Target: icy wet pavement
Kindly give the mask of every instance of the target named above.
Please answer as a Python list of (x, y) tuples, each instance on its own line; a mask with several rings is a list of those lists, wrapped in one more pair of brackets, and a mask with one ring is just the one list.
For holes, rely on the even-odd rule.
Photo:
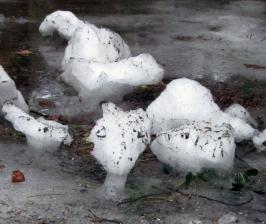
[[(128, 196), (131, 201), (125, 203), (107, 202), (95, 196), (98, 189), (103, 181), (103, 173), (97, 165), (91, 158), (83, 162), (75, 156), (71, 157), (66, 149), (62, 149), (57, 153), (49, 157), (46, 171), (37, 168), (38, 164), (29, 162), (29, 156), (25, 156), (25, 150), (28, 150), (24, 143), (16, 144), (5, 141), (1, 145), (0, 155), (1, 159), (0, 164), (5, 166), (1, 171), (0, 183), (1, 187), (0, 204), (1, 209), (0, 218), (0, 223), (65, 223), (70, 224), (97, 223), (97, 219), (92, 213), (101, 218), (123, 223), (189, 223), (193, 220), (200, 220), (204, 223), (215, 223), (221, 216), (233, 211), (240, 223), (263, 223), (265, 219), (265, 212), (266, 204), (265, 197), (250, 191), (244, 191), (238, 194), (228, 190), (227, 180), (222, 181), (213, 179), (208, 183), (197, 181), (192, 184), (188, 190), (184, 190), (180, 192), (170, 191), (165, 187), (177, 185), (183, 179), (172, 174), (163, 173), (160, 164), (151, 157), (146, 155), (140, 159), (136, 167), (129, 177), (127, 188)], [(25, 174), (26, 182), (11, 184), (11, 171), (20, 169)], [(256, 182), (265, 181), (266, 176), (260, 175)], [(134, 199), (140, 196), (139, 201)], [(142, 198), (143, 194), (148, 196)]]
[[(265, 122), (266, 118), (265, 100), (266, 88), (266, 38), (265, 22), (266, 16), (266, 3), (262, 1), (191, 1), (156, 0), (136, 1), (92, 1), (88, 3), (82, 0), (59, 3), (52, 1), (16, 1), (0, 0), (0, 14), (6, 17), (0, 16), (0, 62), (14, 79), (33, 109), (52, 115), (66, 123), (79, 124), (88, 122), (82, 117), (70, 121), (67, 117), (56, 117), (61, 114), (79, 114), (80, 104), (75, 91), (61, 81), (59, 75), (60, 63), (66, 43), (57, 38), (43, 40), (38, 32), (38, 26), (45, 15), (57, 9), (70, 9), (81, 18), (97, 25), (111, 28), (122, 35), (132, 49), (134, 55), (145, 52), (151, 53), (166, 69), (166, 77), (180, 77), (184, 76), (200, 79), (202, 83), (212, 90), (219, 105), (224, 107), (233, 102), (239, 102), (250, 109), (253, 114)], [(219, 187), (200, 182), (194, 183), (186, 192), (199, 194), (228, 203), (245, 202), (252, 195), (254, 200), (242, 206), (229, 206), (200, 197), (183, 195), (179, 193), (175, 193), (151, 196), (138, 201), (118, 206), (112, 203), (99, 203), (94, 197), (95, 191), (103, 181), (104, 173), (89, 155), (88, 145), (78, 142), (71, 148), (62, 149), (55, 157), (56, 159), (46, 171), (42, 171), (33, 164), (27, 164), (26, 148), (22, 140), (16, 138), (16, 144), (6, 142), (1, 144), (0, 159), (5, 168), (1, 171), (0, 223), (89, 223), (93, 221), (89, 209), (102, 218), (119, 220), (125, 223), (188, 223), (192, 221), (200, 220), (204, 223), (215, 223), (223, 215), (233, 211), (236, 215), (240, 223), (265, 223), (266, 197), (246, 190), (240, 195)], [(129, 178), (128, 189), (129, 197), (152, 193), (167, 189), (162, 187), (172, 186), (183, 180), (179, 177), (163, 173), (159, 163), (147, 153), (139, 162)], [(237, 160), (238, 170), (247, 169), (251, 166), (261, 170), (256, 182), (260, 190), (266, 185), (265, 162), (266, 154), (250, 152), (249, 144), (237, 148), (242, 161)], [(130, 108), (138, 106), (145, 108), (161, 91), (160, 87), (142, 88), (126, 97), (122, 105)], [(26, 177), (26, 182), (12, 185), (10, 181), (11, 170), (21, 169)], [(17, 53), (25, 49), (32, 52), (27, 56)], [(12, 130), (8, 141), (15, 139)], [(84, 157), (84, 151), (87, 156), (83, 158), (77, 157), (76, 152)], [(73, 127), (76, 137), (81, 135)], [(256, 78), (262, 81), (249, 81)], [(6, 131), (1, 129), (2, 134)]]

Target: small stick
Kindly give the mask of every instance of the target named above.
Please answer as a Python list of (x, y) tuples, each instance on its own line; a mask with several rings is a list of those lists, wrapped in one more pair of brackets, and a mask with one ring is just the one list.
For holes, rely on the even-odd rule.
[(103, 223), (105, 222), (110, 223), (123, 224), (122, 222), (118, 220), (112, 219), (103, 218), (98, 216), (90, 209), (89, 210), (90, 214), (91, 213), (93, 219), (91, 220), (90, 221), (94, 223)]
[(253, 195), (250, 195), (250, 198), (245, 201), (237, 203), (231, 203), (227, 202), (212, 198), (208, 197), (203, 195), (197, 194), (192, 193), (192, 194), (185, 193), (181, 191), (178, 189), (177, 189), (174, 191), (186, 197), (192, 197), (190, 196), (202, 198), (207, 200), (215, 202), (229, 206), (240, 206), (250, 203), (253, 199), (254, 198)]
[(45, 194), (41, 194), (29, 196), (27, 198), (39, 197), (48, 196), (54, 196), (65, 195), (65, 193), (47, 193)]
[(49, 116), (46, 114), (44, 114), (38, 111), (32, 110), (30, 110), (30, 113), (34, 113), (33, 114), (47, 118)]
[(164, 195), (168, 195), (174, 192), (170, 191), (169, 192), (165, 192), (157, 193), (148, 194), (137, 197), (131, 199), (131, 198), (120, 201), (117, 205), (119, 206), (123, 204), (132, 203), (134, 203), (142, 199), (145, 199), (151, 197)]
[(182, 196), (189, 197), (194, 196), (192, 197), (197, 197), (205, 199), (211, 201), (215, 202), (229, 206), (241, 206), (249, 203), (253, 200), (253, 196), (251, 194), (250, 198), (245, 201), (238, 203), (231, 203), (208, 197), (204, 195), (197, 194), (191, 193), (193, 194), (189, 194), (184, 192), (179, 189), (169, 189), (172, 191), (167, 192), (163, 192), (155, 194), (150, 194), (142, 195), (142, 196), (131, 199), (126, 199), (118, 203), (118, 206), (124, 204), (130, 203), (134, 203), (142, 199), (143, 199), (156, 196), (163, 195), (168, 195), (172, 193), (176, 192), (182, 195)]

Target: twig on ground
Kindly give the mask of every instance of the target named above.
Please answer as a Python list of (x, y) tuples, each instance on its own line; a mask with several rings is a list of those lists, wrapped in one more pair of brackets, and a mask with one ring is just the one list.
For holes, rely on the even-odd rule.
[[(246, 165), (247, 167), (252, 168), (254, 167), (252, 167), (243, 159), (238, 155), (236, 153), (235, 157), (240, 161)], [(248, 154), (248, 153), (247, 152), (247, 154)]]
[(266, 213), (266, 210), (254, 209), (250, 209), (253, 211), (254, 211), (261, 213)]
[(46, 114), (42, 113), (38, 111), (32, 110), (30, 110), (30, 113), (34, 113), (33, 114), (47, 118), (49, 116)]
[(45, 194), (41, 194), (29, 196), (27, 198), (39, 197), (50, 196), (58, 196), (65, 195), (65, 193), (47, 193)]
[(176, 192), (177, 193), (181, 194), (182, 196), (189, 197), (197, 197), (211, 201), (229, 206), (241, 206), (250, 203), (253, 199), (253, 195), (249, 195), (251, 196), (246, 200), (242, 202), (236, 203), (231, 203), (224, 201), (208, 197), (208, 196), (192, 193), (186, 193), (177, 188), (175, 189), (168, 189), (171, 191), (165, 192), (150, 194), (148, 194), (140, 196), (139, 197), (126, 199), (118, 203), (118, 206), (124, 204), (130, 203), (134, 203), (140, 200), (145, 199), (151, 197), (163, 195), (169, 195)]
[(168, 192), (154, 193), (143, 195), (142, 195), (138, 197), (125, 199), (121, 201), (117, 204), (119, 206), (123, 204), (132, 203), (134, 203), (142, 199), (145, 199), (151, 197), (165, 195), (169, 195), (174, 192), (168, 191)]
[(250, 195), (249, 199), (246, 200), (242, 202), (236, 203), (231, 203), (224, 201), (208, 197), (208, 196), (192, 193), (191, 194), (187, 193), (184, 192), (178, 189), (175, 189), (175, 193), (176, 192), (182, 195), (182, 196), (189, 197), (194, 196), (192, 197), (197, 197), (205, 199), (211, 201), (215, 202), (229, 206), (240, 206), (250, 203), (253, 199), (253, 195)]
[(121, 221), (114, 219), (103, 218), (98, 216), (90, 209), (89, 210), (89, 211), (92, 217), (90, 217), (91, 219), (90, 221), (96, 224), (97, 222), (97, 224), (100, 223), (110, 223), (123, 224), (122, 221)]

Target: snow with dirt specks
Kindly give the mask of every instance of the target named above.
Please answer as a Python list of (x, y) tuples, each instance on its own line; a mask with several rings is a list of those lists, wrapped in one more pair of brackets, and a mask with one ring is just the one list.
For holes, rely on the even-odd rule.
[(160, 96), (151, 103), (146, 110), (149, 117), (152, 121), (152, 133), (157, 134), (179, 126), (185, 123), (189, 123), (193, 121), (205, 121), (217, 124), (228, 123), (233, 127), (236, 141), (241, 141), (245, 139), (251, 139), (257, 131), (247, 123), (238, 117), (234, 117), (222, 111), (214, 101), (211, 92), (205, 87), (196, 81), (184, 78), (174, 80), (168, 84), (166, 89), (162, 92)]
[(235, 152), (235, 145), (233, 131), (232, 127), (227, 124), (217, 125), (207, 122), (200, 121), (202, 122), (194, 122), (188, 125), (184, 125), (180, 127), (163, 133), (158, 135), (151, 145), (151, 149), (160, 161), (173, 167), (174, 169), (185, 173), (190, 172), (197, 173), (203, 170), (204, 168), (209, 169), (214, 169), (220, 171), (229, 171), (233, 168), (233, 164)]
[(141, 109), (134, 110), (126, 112), (123, 111), (112, 103), (107, 103), (102, 105), (103, 113), (103, 118), (97, 121), (96, 125), (92, 130), (88, 140), (94, 143), (94, 147), (92, 154), (97, 160), (104, 167), (107, 172), (107, 178), (106, 176), (105, 186), (110, 195), (115, 194), (123, 189), (126, 181), (127, 175), (134, 166), (139, 156), (150, 142), (150, 121), (148, 118), (146, 113)]

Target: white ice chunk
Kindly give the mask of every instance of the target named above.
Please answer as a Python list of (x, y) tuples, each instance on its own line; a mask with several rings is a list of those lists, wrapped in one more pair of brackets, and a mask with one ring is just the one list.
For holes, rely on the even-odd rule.
[(162, 80), (164, 72), (163, 68), (160, 66), (150, 54), (141, 54), (141, 55), (122, 60), (118, 62), (108, 63), (104, 64), (100, 63), (91, 63), (85, 60), (80, 60), (74, 59), (70, 60), (64, 73), (61, 74), (64, 81), (75, 88), (78, 92), (80, 97), (84, 99), (87, 105), (93, 108), (101, 101), (113, 100), (114, 101), (120, 98), (131, 91), (133, 87), (136, 87), (142, 85), (156, 84)]
[(148, 118), (146, 113), (141, 109), (134, 110), (126, 112), (123, 111), (112, 103), (107, 103), (102, 105), (103, 114), (103, 118), (97, 121), (96, 125), (92, 130), (88, 140), (94, 143), (94, 147), (92, 154), (97, 160), (104, 167), (107, 172), (106, 180), (104, 186), (109, 194), (111, 195), (115, 194), (123, 189), (126, 181), (127, 175), (134, 166), (139, 156), (150, 142), (150, 121)]
[(232, 104), (232, 105), (228, 107), (225, 111), (225, 113), (227, 113), (234, 117), (237, 117), (250, 124), (254, 126), (254, 127), (258, 127), (258, 123), (250, 114), (244, 107), (239, 104)]
[(241, 119), (237, 117), (234, 117), (225, 113), (221, 111), (220, 115), (216, 115), (218, 116), (213, 118), (213, 122), (216, 122), (217, 124), (226, 123), (230, 124), (233, 127), (234, 131), (235, 140), (236, 142), (240, 142), (244, 140), (250, 140), (258, 131), (255, 129), (250, 125)]
[[(196, 81), (184, 78), (174, 80), (167, 85), (167, 87), (156, 100), (151, 103), (147, 109), (147, 113), (152, 122), (152, 133), (156, 134), (171, 129), (176, 124), (178, 128), (181, 120), (181, 124), (188, 121), (205, 121), (218, 124), (227, 123), (233, 127), (235, 134), (236, 141), (241, 141), (245, 139), (249, 139), (253, 137), (256, 131), (256, 130), (239, 118), (235, 117), (223, 112), (214, 101), (211, 92), (205, 87)], [(171, 124), (169, 128), (167, 124)]]
[(18, 131), (26, 135), (27, 142), (32, 148), (40, 150), (44, 150), (52, 152), (59, 148), (62, 143), (66, 144), (70, 144), (72, 142), (72, 138), (68, 132), (68, 126), (60, 124), (54, 121), (46, 120), (42, 118), (36, 119), (26, 113), (11, 103), (5, 103), (2, 109), (4, 113), (6, 113), (5, 117), (8, 121), (12, 123), (14, 128)]
[[(103, 28), (99, 28), (94, 25), (86, 23), (81, 23), (76, 28), (71, 37), (66, 48), (62, 65), (64, 72), (62, 75), (63, 80), (75, 88), (78, 92), (81, 100), (86, 106), (87, 111), (94, 111), (100, 101), (118, 101), (126, 94), (132, 91), (134, 86), (154, 84), (158, 82), (162, 79), (164, 71), (162, 67), (158, 65), (152, 56), (148, 54), (142, 54), (135, 57), (131, 57), (131, 53), (129, 48), (120, 35), (108, 29)], [(63, 13), (59, 14), (64, 17)]]
[(2, 107), (4, 103), (8, 101), (12, 102), (17, 106), (26, 112), (30, 111), (20, 91), (17, 90), (16, 87), (15, 83), (9, 76), (1, 65), (0, 66), (0, 106)]
[(25, 100), (21, 92), (18, 90), (17, 93), (17, 97), (14, 101), (13, 99), (13, 103), (25, 112), (29, 112), (29, 108), (26, 102), (25, 101)]
[(121, 36), (114, 32), (110, 30), (103, 28), (98, 28), (91, 24), (86, 24), (76, 29), (76, 30), (69, 42), (66, 48), (64, 57), (63, 62), (63, 70), (66, 63), (71, 59), (83, 59), (87, 60), (91, 62), (103, 62), (101, 63), (115, 62), (127, 58), (131, 56), (130, 50), (128, 46), (121, 37)]
[(60, 36), (70, 41), (65, 51), (65, 55), (63, 61), (63, 70), (64, 66), (71, 58), (84, 59), (94, 62), (101, 62), (105, 63), (110, 62), (114, 62), (131, 56), (130, 50), (128, 46), (120, 36), (116, 33), (108, 29), (102, 28), (98, 28), (90, 23), (85, 23), (77, 18), (72, 12), (68, 11), (56, 11), (47, 16), (41, 24), (39, 28), (40, 33), (44, 36), (51, 35), (56, 31), (58, 32)]
[(0, 88), (1, 104), (2, 106), (5, 101), (17, 98), (17, 95), (18, 93), (14, 82), (5, 71), (3, 67), (1, 65), (0, 67)]
[(85, 24), (75, 16), (72, 12), (68, 11), (60, 11), (60, 10), (52, 13), (47, 16), (46, 17), (41, 24), (39, 28), (40, 33), (44, 36), (51, 36), (54, 32), (58, 32), (59, 35), (63, 38), (69, 40), (72, 36), (76, 29), (80, 26), (81, 26)]
[(258, 150), (259, 151), (266, 151), (266, 128), (265, 130), (258, 134), (253, 137), (253, 141), (254, 145)]
[(220, 171), (229, 171), (233, 168), (233, 164), (235, 152), (235, 145), (233, 131), (232, 127), (227, 124), (217, 125), (207, 122), (199, 121), (201, 122), (194, 122), (188, 125), (184, 125), (176, 129), (171, 130), (158, 135), (151, 145), (151, 149), (160, 161), (171, 166), (175, 169), (184, 173), (188, 172), (199, 173), (203, 168), (214, 169)]

